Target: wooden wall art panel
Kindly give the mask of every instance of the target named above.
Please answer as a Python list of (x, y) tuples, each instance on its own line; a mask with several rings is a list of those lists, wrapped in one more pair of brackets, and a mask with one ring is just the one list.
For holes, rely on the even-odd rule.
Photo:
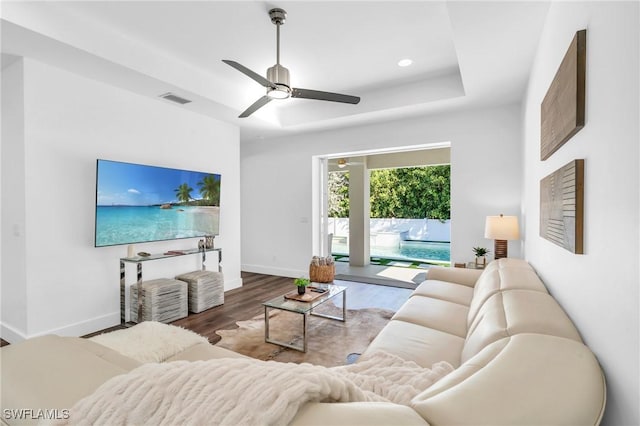
[(582, 128), (585, 123), (585, 81), (586, 59), (586, 29), (577, 32), (565, 55), (541, 105), (541, 160), (545, 160), (549, 157)]
[(541, 180), (540, 185), (540, 236), (576, 254), (583, 254), (583, 226), (584, 162), (582, 158), (573, 161)]

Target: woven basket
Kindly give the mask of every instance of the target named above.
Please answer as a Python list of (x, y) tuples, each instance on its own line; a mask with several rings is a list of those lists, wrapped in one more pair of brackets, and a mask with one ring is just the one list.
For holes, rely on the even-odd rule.
[(328, 283), (333, 282), (335, 274), (335, 264), (329, 265), (315, 265), (311, 264), (309, 268), (309, 273), (310, 281), (314, 282), (323, 283)]

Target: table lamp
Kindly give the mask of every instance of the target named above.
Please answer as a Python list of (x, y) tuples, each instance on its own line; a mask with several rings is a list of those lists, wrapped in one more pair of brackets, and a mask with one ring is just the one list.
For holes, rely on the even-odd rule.
[(485, 238), (491, 239), (495, 239), (494, 248), (494, 259), (506, 258), (508, 249), (507, 242), (509, 240), (515, 240), (519, 239), (519, 231), (518, 220), (516, 216), (505, 216), (501, 214), (498, 216), (487, 216), (485, 224)]

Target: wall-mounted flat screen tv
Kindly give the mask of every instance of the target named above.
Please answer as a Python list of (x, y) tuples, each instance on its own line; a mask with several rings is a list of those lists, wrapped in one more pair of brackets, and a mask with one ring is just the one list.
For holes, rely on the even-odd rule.
[(219, 235), (221, 174), (176, 169), (97, 159), (95, 225), (95, 246), (97, 247), (197, 237), (208, 235)]

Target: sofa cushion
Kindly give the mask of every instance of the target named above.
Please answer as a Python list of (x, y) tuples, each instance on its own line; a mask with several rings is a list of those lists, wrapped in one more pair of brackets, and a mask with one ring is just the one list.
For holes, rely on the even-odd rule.
[(454, 283), (464, 285), (470, 287), (474, 287), (478, 279), (482, 273), (482, 270), (462, 268), (456, 268), (436, 266), (430, 266), (426, 275), (428, 280), (436, 280)]
[(473, 294), (473, 288), (465, 285), (450, 282), (428, 279), (419, 285), (414, 291), (412, 295), (424, 296), (447, 301), (463, 305), (468, 307), (470, 305)]
[(378, 402), (355, 402), (351, 403), (306, 403), (299, 411), (289, 425), (294, 426), (298, 425), (313, 426), (352, 426), (356, 425), (377, 426), (428, 426), (427, 422), (415, 411), (409, 407), (392, 403)]
[(479, 278), (475, 285), (473, 298), (469, 307), (469, 312), (467, 321), (469, 326), (486, 300), (494, 294), (500, 291), (512, 289), (524, 289), (537, 291), (548, 293), (546, 288), (533, 269), (526, 261), (519, 259), (511, 259), (505, 258), (491, 262), (485, 269)]
[(605, 399), (605, 382), (599, 365), (593, 353), (583, 344), (573, 340), (555, 336), (525, 333), (499, 340), (488, 346), (457, 369), (430, 387), (412, 400), (412, 406), (429, 424), (486, 425), (548, 425), (553, 424), (576, 425), (598, 424), (602, 416)]
[(447, 333), (404, 321), (391, 320), (371, 343), (359, 360), (366, 360), (368, 355), (380, 350), (396, 355), (406, 360), (414, 361), (422, 367), (431, 368), (433, 364), (444, 360), (454, 367), (460, 366), (460, 356), (464, 343), (464, 338)]
[(493, 295), (483, 304), (469, 329), (460, 361), (464, 362), (479, 352), (488, 345), (502, 338), (522, 333), (535, 333), (559, 336), (581, 342), (580, 335), (570, 319), (553, 297), (546, 293), (528, 290), (507, 290)]
[[(90, 394), (109, 378), (128, 372), (142, 364), (100, 344), (81, 338), (46, 335), (3, 347), (0, 351), (0, 363), (2, 367), (2, 386), (1, 405), (2, 409), (69, 409), (77, 401)], [(15, 420), (4, 418), (8, 424), (13, 424)]]
[(392, 319), (413, 323), (438, 330), (464, 338), (467, 333), (467, 321), (468, 307), (460, 304), (433, 298), (416, 295), (417, 296), (410, 297), (394, 315)]

